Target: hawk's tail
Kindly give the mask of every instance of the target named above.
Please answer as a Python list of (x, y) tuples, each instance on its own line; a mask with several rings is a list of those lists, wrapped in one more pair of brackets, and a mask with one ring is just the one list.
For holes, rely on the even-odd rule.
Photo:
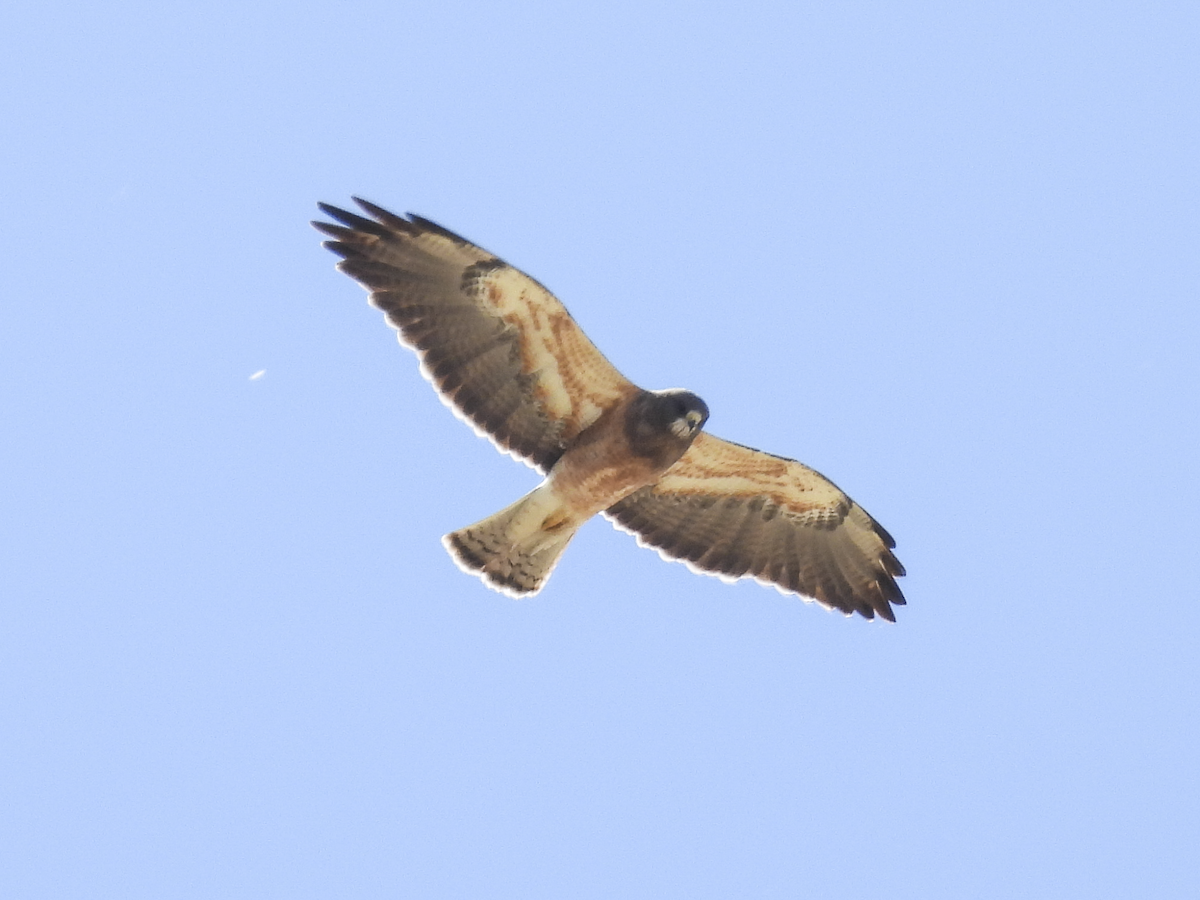
[(543, 484), (507, 508), (475, 524), (446, 535), (442, 542), (463, 570), (479, 575), (495, 589), (513, 596), (526, 596), (538, 593), (581, 523), (570, 520), (557, 497), (547, 485)]

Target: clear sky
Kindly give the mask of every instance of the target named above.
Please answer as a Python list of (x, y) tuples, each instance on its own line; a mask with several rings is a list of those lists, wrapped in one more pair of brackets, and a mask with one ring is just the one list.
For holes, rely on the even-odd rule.
[[(1200, 499), (1200, 5), (1180, 2), (1032, 3), (128, 3), (16, 2), (1, 15), (2, 163), (0, 412), (0, 896), (16, 898), (1192, 898), (1200, 895), (1200, 606), (1196, 514)], [(687, 386), (709, 402), (712, 433), (805, 461), (835, 480), (896, 535), (909, 603), (894, 626), (843, 617), (752, 583), (726, 584), (665, 562), (601, 520), (582, 529), (543, 594), (522, 603), (489, 591), (451, 564), (439, 537), (511, 503), (538, 480), (453, 418), (308, 224), (321, 200), (344, 205), (351, 194), (438, 220), (550, 286), (617, 367), (644, 387)]]

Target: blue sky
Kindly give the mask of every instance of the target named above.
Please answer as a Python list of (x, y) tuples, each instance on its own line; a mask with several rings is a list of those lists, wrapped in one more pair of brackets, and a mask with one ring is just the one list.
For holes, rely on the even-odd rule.
[[(7, 437), (0, 445), (0, 895), (24, 898), (591, 897), (1192, 898), (1200, 891), (1200, 683), (1196, 532), (1200, 314), (1200, 11), (1186, 3), (301, 4), (114, 4), (17, 3), (0, 28), (4, 190), (0, 407)], [(501, 255), (553, 289), (618, 368), (644, 387), (688, 386), (709, 402), (713, 433), (805, 461), (835, 480), (896, 535), (908, 602), (895, 626), (849, 619), (751, 583), (725, 584), (664, 562), (600, 520), (583, 528), (544, 593), (521, 603), (491, 592), (453, 566), (438, 538), (511, 502), (538, 481), (453, 418), (309, 226), (318, 199), (344, 205), (351, 193), (432, 218)]]

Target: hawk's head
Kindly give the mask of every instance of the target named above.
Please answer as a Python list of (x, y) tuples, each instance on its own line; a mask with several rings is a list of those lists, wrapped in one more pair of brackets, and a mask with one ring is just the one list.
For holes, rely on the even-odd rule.
[(688, 448), (707, 420), (710, 412), (703, 400), (691, 392), (679, 388), (660, 391), (644, 391), (631, 403), (627, 415), (626, 426), (632, 450), (640, 456), (658, 457), (660, 465), (669, 466), (679, 459)]

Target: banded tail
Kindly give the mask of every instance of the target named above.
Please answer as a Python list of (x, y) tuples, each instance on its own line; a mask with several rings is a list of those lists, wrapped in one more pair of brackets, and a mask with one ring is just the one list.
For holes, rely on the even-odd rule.
[(570, 519), (559, 500), (547, 484), (543, 484), (507, 508), (470, 526), (447, 534), (442, 542), (460, 567), (483, 578), (494, 589), (513, 596), (529, 596), (537, 593), (543, 586), (581, 523)]

